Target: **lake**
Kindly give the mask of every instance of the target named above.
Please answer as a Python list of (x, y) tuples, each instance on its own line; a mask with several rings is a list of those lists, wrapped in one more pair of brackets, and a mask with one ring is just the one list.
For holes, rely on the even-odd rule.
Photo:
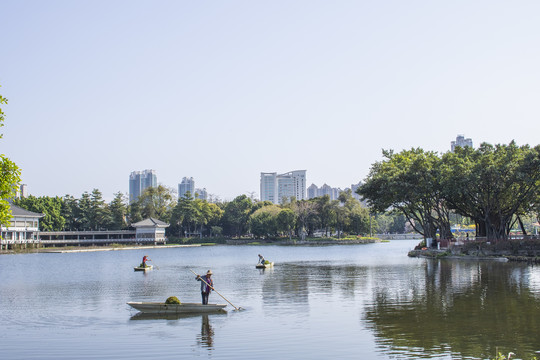
[[(0, 255), (0, 352), (2, 359), (235, 359), (481, 359), (494, 358), (497, 352), (513, 352), (523, 359), (531, 359), (540, 348), (540, 267), (520, 263), (467, 260), (432, 260), (406, 257), (419, 240), (397, 240), (392, 242), (363, 245), (313, 246), (214, 246), (91, 252)], [(203, 274), (211, 268), (216, 290), (242, 311), (236, 311), (229, 304), (227, 313), (166, 318), (140, 316), (125, 303), (129, 301), (163, 301), (170, 296), (176, 296), (183, 302), (200, 302), (199, 284), (190, 270)], [(145, 273), (132, 271), (146, 253), (157, 268)], [(273, 269), (260, 270), (255, 268), (259, 252), (276, 264)], [(211, 293), (210, 303), (227, 303), (217, 293)]]

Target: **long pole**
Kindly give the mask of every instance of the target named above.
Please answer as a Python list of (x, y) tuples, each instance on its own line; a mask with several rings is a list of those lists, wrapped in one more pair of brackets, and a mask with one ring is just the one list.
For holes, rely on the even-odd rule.
[(195, 273), (191, 268), (190, 271), (198, 277), (199, 277), (201, 281), (202, 281), (214, 291), (218, 294), (232, 306), (237, 310), (241, 310), (238, 308), (234, 305), (226, 298), (221, 294), (213, 287), (204, 280), (202, 278), (199, 274)]

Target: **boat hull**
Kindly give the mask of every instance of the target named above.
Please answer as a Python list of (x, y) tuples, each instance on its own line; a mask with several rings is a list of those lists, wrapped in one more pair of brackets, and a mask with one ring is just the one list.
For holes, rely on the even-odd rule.
[(211, 304), (203, 305), (199, 303), (166, 304), (165, 303), (149, 302), (128, 302), (127, 304), (139, 311), (146, 314), (166, 315), (167, 314), (198, 314), (218, 312), (225, 312), (224, 308), (228, 305), (224, 304)]
[(274, 262), (269, 262), (271, 263), (263, 264), (258, 264), (257, 263), (256, 268), (262, 269), (261, 268), (263, 269), (266, 268), (270, 268), (274, 266)]
[(149, 265), (145, 267), (134, 267), (134, 271), (148, 271), (153, 269), (153, 266), (151, 265)]

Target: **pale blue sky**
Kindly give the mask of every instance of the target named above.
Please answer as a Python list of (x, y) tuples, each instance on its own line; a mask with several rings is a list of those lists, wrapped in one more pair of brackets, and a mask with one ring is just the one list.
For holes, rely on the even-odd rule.
[(174, 189), (184, 176), (194, 176), (197, 186), (226, 200), (247, 192), (259, 193), (260, 172), (284, 172), (305, 168), (308, 183), (344, 188), (365, 178), (372, 163), (381, 160), (381, 149), (401, 150), (416, 147), (445, 153), (458, 133), (472, 138), (475, 146), (482, 142), (538, 145), (540, 137), (540, 2), (536, 1), (211, 1), (100, 1), (0, 0), (0, 93), (9, 99), (0, 151), (18, 164), (31, 195), (78, 196), (97, 187), (109, 201), (118, 190), (127, 193), (130, 171), (155, 169), (160, 183)]

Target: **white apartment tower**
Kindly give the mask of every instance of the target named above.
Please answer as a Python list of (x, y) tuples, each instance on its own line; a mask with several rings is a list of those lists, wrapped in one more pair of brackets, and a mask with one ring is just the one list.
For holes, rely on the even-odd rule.
[(281, 203), (285, 199), (289, 201), (291, 197), (295, 197), (298, 200), (302, 200), (306, 199), (306, 170), (296, 170), (284, 174), (270, 173), (261, 173), (260, 188), (261, 201), (270, 201), (275, 204)]
[(195, 195), (195, 182), (193, 178), (194, 177), (186, 178), (188, 177), (183, 177), (182, 181), (178, 186), (178, 198), (180, 198), (184, 197), (188, 190), (193, 198)]

